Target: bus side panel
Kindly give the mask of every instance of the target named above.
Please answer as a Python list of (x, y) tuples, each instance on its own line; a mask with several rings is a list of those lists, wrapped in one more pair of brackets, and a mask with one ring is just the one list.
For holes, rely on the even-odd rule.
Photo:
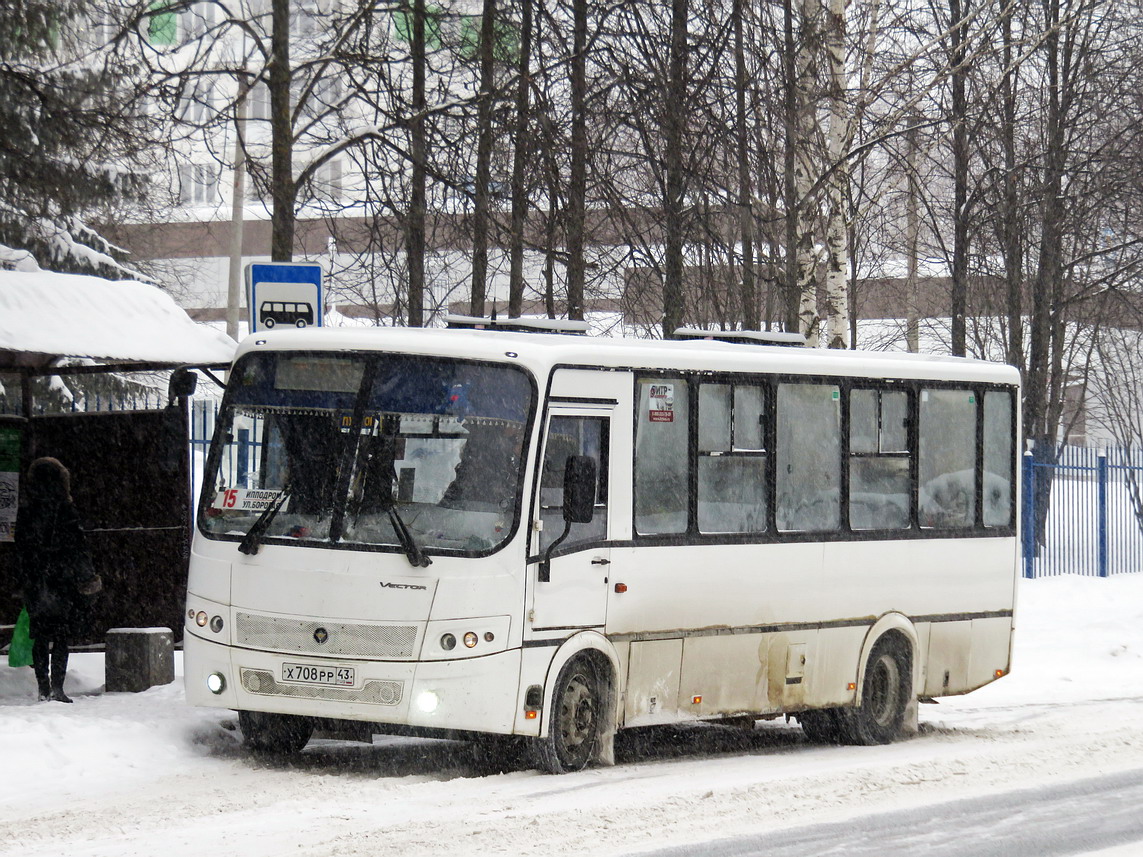
[(924, 696), (935, 697), (960, 692), (967, 687), (972, 634), (970, 621), (935, 623), (931, 624), (924, 690)]
[(966, 691), (976, 689), (1006, 674), (1010, 668), (1011, 648), (1013, 625), (1012, 619), (1008, 617), (972, 620), (972, 645)]
[(606, 630), (609, 635), (722, 628), (731, 633), (737, 628), (755, 628), (776, 623), (814, 622), (829, 614), (822, 611), (820, 587), (823, 545), (811, 543), (764, 545), (683, 545), (612, 548), (609, 574), (612, 584), (625, 584), (625, 591), (609, 587)]
[(629, 651), (624, 699), (624, 726), (641, 726), (675, 721), (679, 716), (680, 684), (683, 650), (683, 639), (674, 639), (631, 642)]
[(890, 612), (898, 612), (917, 621), (926, 621), (927, 617), (955, 617), (984, 612), (1011, 611), (1013, 607), (1012, 581), (1016, 571), (1013, 565), (1011, 538), (962, 538), (846, 541), (827, 544), (825, 568), (820, 594), (822, 614), (827, 617), (880, 616)]

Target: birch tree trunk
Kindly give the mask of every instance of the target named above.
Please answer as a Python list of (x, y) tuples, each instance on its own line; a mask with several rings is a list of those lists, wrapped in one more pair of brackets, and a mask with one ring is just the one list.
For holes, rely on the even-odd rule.
[(852, 114), (846, 95), (846, 10), (849, 0), (830, 0), (826, 31), (826, 49), (829, 66), (829, 91), (830, 119), (827, 150), (830, 173), (826, 187), (828, 206), (828, 220), (826, 232), (827, 255), (825, 280), (826, 324), (828, 331), (828, 347), (842, 349), (849, 348), (849, 305), (847, 288), (848, 234), (847, 204), (850, 174), (848, 151), (852, 137)]
[(794, 173), (796, 204), (795, 223), (796, 227), (795, 264), (797, 273), (798, 315), (798, 329), (806, 338), (808, 344), (815, 347), (819, 344), (820, 324), (817, 302), (817, 283), (814, 247), (814, 222), (812, 201), (809, 197), (814, 181), (813, 149), (814, 119), (814, 99), (816, 60), (820, 45), (820, 0), (801, 0), (801, 20), (802, 30), (797, 55), (797, 69), (795, 85), (796, 121), (794, 141)]

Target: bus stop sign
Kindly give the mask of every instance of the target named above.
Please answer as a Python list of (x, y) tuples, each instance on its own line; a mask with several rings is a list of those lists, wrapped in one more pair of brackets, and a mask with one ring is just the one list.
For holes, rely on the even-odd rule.
[(322, 269), (318, 263), (269, 263), (251, 263), (246, 266), (247, 303), (249, 314), (249, 329), (251, 333), (284, 327), (303, 328), (314, 326), (320, 327), (323, 323)]

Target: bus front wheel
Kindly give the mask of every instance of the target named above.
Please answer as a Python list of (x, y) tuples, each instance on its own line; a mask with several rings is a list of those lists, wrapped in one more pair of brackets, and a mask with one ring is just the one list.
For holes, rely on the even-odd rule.
[(289, 754), (300, 752), (307, 745), (315, 726), (310, 718), (297, 716), (249, 711), (239, 711), (239, 724), (246, 746), (255, 751), (261, 752)]
[(534, 754), (538, 768), (553, 773), (563, 773), (583, 770), (593, 758), (600, 738), (603, 708), (600, 678), (595, 667), (587, 657), (577, 657), (562, 668), (554, 690), (547, 737), (535, 739)]
[(861, 704), (857, 708), (845, 710), (846, 719), (845, 730), (848, 743), (863, 745), (887, 744), (897, 738), (901, 733), (912, 688), (911, 661), (907, 644), (892, 634), (879, 640), (874, 647), (865, 671)]

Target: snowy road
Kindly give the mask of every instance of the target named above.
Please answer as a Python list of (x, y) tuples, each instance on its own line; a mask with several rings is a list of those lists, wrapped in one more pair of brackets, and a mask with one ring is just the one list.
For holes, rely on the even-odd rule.
[(643, 853), (643, 857), (752, 857), (884, 857), (958, 857), (970, 852), (974, 857), (1050, 857), (1088, 853), (1095, 847), (1102, 853), (1143, 854), (1143, 769), (1050, 787), (1020, 791), (865, 817), (846, 822), (798, 828), (779, 834), (737, 837), (704, 844)]
[(1143, 856), (1143, 613), (1143, 575), (1111, 581), (1040, 581), (1023, 585), (1014, 675), (971, 695), (921, 708), (921, 734), (908, 741), (873, 748), (813, 746), (781, 719), (748, 730), (701, 726), (621, 734), (618, 766), (558, 777), (480, 759), (466, 743), (376, 737), (373, 746), (319, 739), (292, 763), (254, 758), (241, 747), (232, 713), (187, 708), (178, 683), (137, 694), (103, 694), (101, 658), (79, 656), (68, 679), (76, 704), (31, 703), (31, 672), (0, 669), (0, 853), (33, 857), (189, 857), (193, 855), (451, 855), (803, 855), (1064, 855)]

